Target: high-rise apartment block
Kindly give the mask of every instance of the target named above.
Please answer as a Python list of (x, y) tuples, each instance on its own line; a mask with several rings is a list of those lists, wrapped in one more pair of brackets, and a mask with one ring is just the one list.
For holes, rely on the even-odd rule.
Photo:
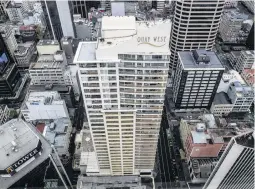
[(79, 78), (87, 116), (100, 171), (100, 174), (113, 175), (126, 175), (144, 173), (150, 174), (154, 167), (157, 144), (166, 85), (168, 75), (169, 59), (169, 36), (171, 25), (169, 20), (138, 22), (135, 21), (135, 17), (131, 16), (127, 17), (102, 17), (101, 38), (96, 42), (84, 42), (80, 43), (73, 62), (79, 65)]
[(175, 69), (177, 64), (178, 56), (178, 51), (188, 51), (196, 49), (203, 49), (212, 50), (216, 36), (218, 30), (225, 1), (223, 0), (209, 0), (211, 1), (197, 0), (192, 1), (186, 0), (176, 0), (175, 11), (173, 22), (173, 25), (171, 33), (170, 49), (171, 53), (170, 64), (170, 68)]
[(236, 188), (254, 189), (254, 132), (249, 132), (232, 138), (223, 154), (215, 168), (203, 188), (204, 189), (216, 189), (214, 188), (223, 189), (232, 188), (232, 189)]
[(199, 50), (195, 50), (191, 52), (179, 52), (178, 55), (179, 55), (178, 62), (176, 70), (174, 77), (173, 88), (174, 94), (173, 98), (175, 103), (175, 108), (178, 109), (201, 108), (210, 108), (218, 87), (222, 75), (224, 71), (224, 68), (215, 53), (211, 51)]
[(223, 14), (221, 24), (220, 22), (219, 32), (223, 41), (230, 42), (237, 42), (237, 39), (239, 35), (240, 29), (241, 31), (242, 24), (244, 20), (248, 19), (248, 15), (242, 14), (236, 11), (230, 11), (232, 12), (227, 12)]
[(43, 0), (45, 1), (41, 1), (44, 14), (47, 26), (48, 31), (50, 34), (51, 39), (57, 40), (60, 41), (63, 36), (70, 36), (74, 37), (75, 35), (73, 21), (73, 17), (72, 19), (73, 13), (71, 3), (70, 1), (60, 1), (52, 0), (54, 1), (49, 1)]
[(23, 106), (21, 109), (21, 111), (26, 121), (47, 120), (54, 120), (60, 118), (65, 118), (63, 117), (69, 118), (69, 116), (65, 101), (61, 99), (61, 98), (58, 92), (54, 91), (46, 91), (44, 92), (30, 92), (27, 97)]

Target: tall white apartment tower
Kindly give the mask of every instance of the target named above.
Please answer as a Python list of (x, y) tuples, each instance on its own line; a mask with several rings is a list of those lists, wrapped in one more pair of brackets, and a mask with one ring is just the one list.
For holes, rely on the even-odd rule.
[(250, 189), (254, 189), (254, 133), (253, 131), (234, 137), (229, 143), (227, 147), (203, 188), (204, 189), (228, 189), (226, 188), (237, 189), (241, 188)]
[(169, 33), (171, 28), (171, 24), (169, 20), (140, 22), (136, 22), (134, 16), (122, 17), (102, 17), (101, 38), (96, 42), (84, 42), (80, 43), (73, 62), (79, 65), (79, 78), (91, 133), (99, 167), (99, 173), (109, 175), (138, 175), (141, 173), (150, 174), (154, 167), (155, 157), (162, 113), (165, 90), (168, 74), (170, 53), (169, 48)]
[(196, 49), (201, 49), (212, 50), (212, 49), (216, 36), (219, 26), (221, 17), (225, 2), (224, 0), (177, 0), (176, 3), (172, 29), (171, 33), (170, 48), (171, 53), (170, 62), (170, 69), (176, 69), (177, 62), (178, 58), (178, 51), (188, 51)]

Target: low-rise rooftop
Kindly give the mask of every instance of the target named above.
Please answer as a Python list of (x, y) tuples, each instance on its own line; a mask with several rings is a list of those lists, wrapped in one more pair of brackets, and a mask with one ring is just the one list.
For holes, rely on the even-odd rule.
[(59, 42), (56, 40), (49, 40), (43, 39), (45, 40), (40, 40), (37, 44), (37, 46), (46, 45), (59, 45)]
[(142, 186), (141, 183), (141, 178), (137, 176), (89, 176), (83, 177), (85, 176), (81, 176), (78, 178), (77, 187), (79, 189), (84, 189), (82, 188), (91, 189), (103, 189), (118, 188), (129, 189), (127, 188), (138, 189), (146, 189), (146, 186)]
[(221, 149), (223, 145), (224, 144), (213, 144), (215, 145), (210, 145), (204, 146), (194, 147), (191, 152), (190, 157), (195, 158), (217, 158)]
[(66, 59), (64, 59), (64, 51), (56, 51), (55, 54), (44, 54), (40, 55), (36, 63), (32, 63), (30, 67), (30, 69), (44, 69), (57, 68), (61, 68), (66, 65)]
[(227, 12), (226, 14), (230, 20), (231, 19), (233, 21), (242, 21), (248, 19), (248, 15), (247, 15), (243, 13), (241, 13), (237, 11), (229, 11), (231, 12)]
[(214, 100), (213, 104), (214, 103), (215, 104), (231, 104), (231, 101), (228, 96), (225, 92), (219, 92), (221, 93), (216, 93)]
[(69, 93), (71, 90), (72, 86), (62, 85), (56, 85), (51, 84), (47, 85), (30, 85), (30, 86), (29, 90), (32, 91), (36, 92), (37, 90), (37, 92), (44, 91), (56, 91), (60, 93)]
[(28, 52), (29, 48), (33, 47), (31, 46), (34, 45), (34, 42), (25, 42), (27, 43), (19, 44), (18, 45), (18, 46), (16, 50), (14, 52), (15, 56), (25, 56)]
[(30, 92), (27, 99), (26, 98), (26, 102), (34, 105), (41, 103), (44, 103), (45, 105), (54, 103), (56, 100), (59, 105), (60, 102), (58, 101), (64, 101), (62, 100), (61, 99), (59, 93), (55, 91), (45, 91), (43, 92)]
[(55, 120), (49, 124), (45, 126), (45, 130), (44, 130), (43, 134), (48, 141), (56, 147), (60, 146), (64, 146), (66, 144), (67, 138), (70, 138), (67, 135), (68, 128), (70, 128), (71, 123), (69, 118), (60, 118), (56, 120)]
[(220, 83), (217, 90), (217, 93), (223, 92), (227, 93), (230, 85), (234, 82), (238, 82), (242, 85), (246, 85), (245, 81), (243, 79), (237, 71), (233, 70), (229, 70), (227, 73), (223, 73)]

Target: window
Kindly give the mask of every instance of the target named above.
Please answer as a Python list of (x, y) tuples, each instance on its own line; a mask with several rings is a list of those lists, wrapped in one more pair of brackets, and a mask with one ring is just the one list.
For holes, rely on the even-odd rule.
[(155, 60), (162, 60), (162, 55), (152, 55), (152, 59)]
[(143, 55), (137, 55), (137, 60), (143, 60), (143, 58), (144, 60)]

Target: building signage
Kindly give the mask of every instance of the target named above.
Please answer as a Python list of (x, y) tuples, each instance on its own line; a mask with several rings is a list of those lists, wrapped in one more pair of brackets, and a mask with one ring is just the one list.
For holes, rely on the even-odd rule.
[(168, 37), (164, 36), (157, 36), (151, 37), (147, 36), (147, 37), (145, 36), (141, 36), (143, 37), (137, 37), (137, 39), (138, 45), (145, 44), (150, 45), (156, 47), (161, 47), (165, 45), (166, 43), (166, 38)]
[(16, 171), (15, 170), (30, 159), (34, 157), (37, 153), (38, 155), (39, 150), (37, 148), (33, 150), (24, 156), (13, 164), (6, 169), (6, 171), (7, 173), (12, 175), (16, 173)]

